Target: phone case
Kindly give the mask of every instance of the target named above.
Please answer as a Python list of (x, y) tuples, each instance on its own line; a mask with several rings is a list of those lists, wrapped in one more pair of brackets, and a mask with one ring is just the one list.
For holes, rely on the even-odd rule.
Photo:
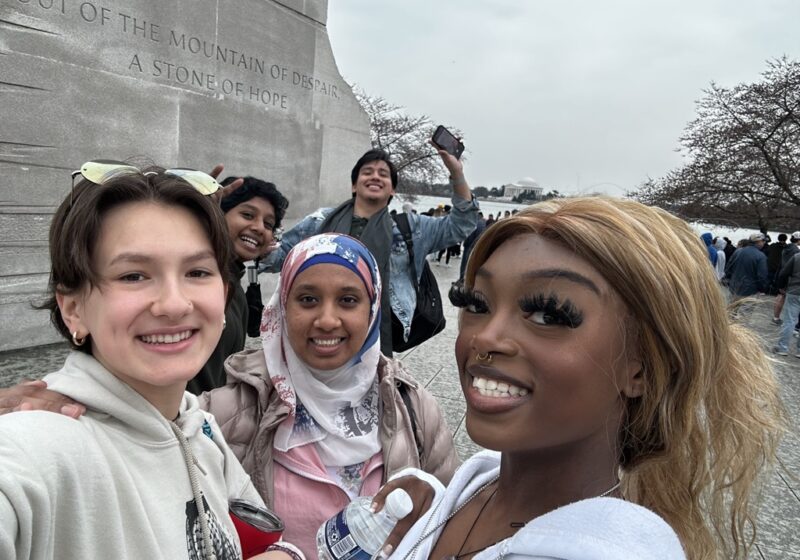
[(448, 130), (440, 124), (435, 131), (432, 138), (433, 142), (441, 149), (446, 151), (459, 159), (464, 150), (464, 144), (458, 139)]

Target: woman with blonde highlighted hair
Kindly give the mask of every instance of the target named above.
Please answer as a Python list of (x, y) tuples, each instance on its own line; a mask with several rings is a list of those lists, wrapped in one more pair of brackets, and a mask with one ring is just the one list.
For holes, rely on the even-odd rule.
[(434, 506), (414, 525), (393, 553), (393, 558), (684, 558), (698, 559), (745, 558), (755, 538), (755, 512), (758, 484), (772, 462), (785, 420), (774, 375), (755, 335), (730, 319), (702, 244), (687, 223), (664, 211), (626, 200), (595, 197), (554, 200), (537, 204), (489, 228), (474, 247), (457, 304), (462, 308), (456, 350), (459, 375), (467, 402), (466, 425), (472, 440), (489, 449), (466, 462), (446, 489), (439, 485)]

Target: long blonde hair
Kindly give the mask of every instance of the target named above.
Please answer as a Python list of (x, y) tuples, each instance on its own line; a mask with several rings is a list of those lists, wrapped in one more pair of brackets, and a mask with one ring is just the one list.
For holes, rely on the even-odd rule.
[(665, 519), (677, 533), (690, 559), (745, 558), (755, 538), (755, 515), (753, 506), (765, 474), (774, 461), (778, 441), (786, 425), (785, 414), (779, 398), (776, 378), (756, 336), (740, 325), (731, 322), (716, 277), (700, 239), (684, 221), (664, 211), (632, 201), (602, 197), (560, 199), (537, 204), (488, 228), (475, 246), (467, 268), (465, 285), (473, 287), (476, 271), (502, 243), (520, 234), (535, 233), (564, 245), (595, 267), (615, 289), (632, 315), (630, 334), (638, 344), (646, 388), (643, 396), (627, 401), (627, 415), (619, 435), (623, 498), (652, 509)]

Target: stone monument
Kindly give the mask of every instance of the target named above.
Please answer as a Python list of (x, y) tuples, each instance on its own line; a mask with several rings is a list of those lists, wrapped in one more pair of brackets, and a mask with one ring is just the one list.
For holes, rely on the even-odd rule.
[(326, 28), (327, 0), (3, 0), (0, 6), (0, 284), (0, 351), (58, 341), (45, 312), (32, 310), (31, 302), (39, 301), (48, 276), (47, 232), (52, 213), (71, 187), (70, 173), (88, 159), (146, 159), (161, 165), (210, 170), (216, 162), (226, 164), (223, 176), (248, 174), (274, 182), (290, 200), (289, 218), (297, 218), (322, 205), (337, 204), (350, 193), (349, 168), (369, 146), (369, 121), (336, 68)]

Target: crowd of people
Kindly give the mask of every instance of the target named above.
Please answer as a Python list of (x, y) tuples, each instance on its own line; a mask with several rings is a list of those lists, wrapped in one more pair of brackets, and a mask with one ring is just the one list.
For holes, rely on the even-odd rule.
[[(747, 299), (758, 294), (766, 294), (775, 297), (772, 322), (781, 327), (780, 334), (771, 351), (780, 356), (788, 356), (791, 337), (800, 335), (800, 267), (794, 257), (800, 252), (800, 230), (788, 236), (783, 233), (778, 235), (777, 242), (771, 243), (768, 236), (761, 232), (751, 234), (747, 239), (742, 239), (735, 248), (728, 238), (714, 238), (710, 231), (700, 235), (707, 248), (709, 258), (721, 284), (727, 286), (732, 301), (741, 302), (740, 309), (750, 310), (753, 304)], [(797, 341), (794, 356), (800, 359), (800, 340)]]
[[(318, 209), (275, 240), (289, 203), (274, 184), (251, 177), (222, 181), (198, 171), (86, 163), (54, 216), (50, 232), (51, 275), (46, 310), (72, 350), (62, 369), (38, 381), (0, 391), (0, 558), (241, 558), (245, 537), (229, 514), (230, 502), (243, 499), (257, 511), (275, 512), (284, 522), (283, 536), (252, 557), (278, 560), (316, 558), (316, 528), (356, 497), (375, 495), (374, 509), (380, 509), (387, 493), (400, 486), (410, 492), (415, 508), (396, 526), (379, 555), (397, 558), (675, 558), (747, 558), (755, 537), (757, 490), (771, 467), (786, 422), (773, 369), (756, 336), (729, 316), (719, 281), (723, 279), (737, 296), (766, 289), (758, 238), (729, 255), (704, 236), (705, 248), (687, 223), (661, 210), (626, 200), (601, 197), (557, 199), (539, 203), (499, 220), (483, 219), (457, 157), (438, 151), (453, 186), (451, 209), (441, 216), (406, 213), (411, 235), (406, 237), (387, 209), (399, 179), (388, 153), (371, 149), (354, 164), (350, 179), (352, 196), (335, 208)], [(411, 335), (425, 258), (465, 241), (462, 275), (449, 297), (460, 310), (455, 355), (470, 437), (487, 450), (460, 463), (439, 403), (392, 354)], [(277, 289), (262, 310), (249, 304), (240, 284), (245, 262), (254, 260), (262, 273), (280, 273)], [(796, 317), (800, 306), (800, 268), (794, 255), (774, 278), (785, 294), (782, 317)], [(260, 319), (261, 348), (243, 351), (244, 335), (254, 312)]]

